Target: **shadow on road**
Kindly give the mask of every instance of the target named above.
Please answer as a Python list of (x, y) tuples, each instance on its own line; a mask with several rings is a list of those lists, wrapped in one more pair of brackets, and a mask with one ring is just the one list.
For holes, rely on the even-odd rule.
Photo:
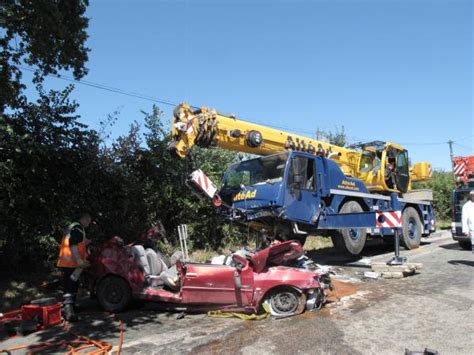
[[(13, 347), (22, 344), (31, 344), (27, 351), (35, 351), (35, 345), (42, 343), (71, 343), (80, 336), (96, 341), (103, 342), (109, 342), (113, 345), (117, 345), (120, 334), (120, 321), (122, 321), (125, 335), (130, 329), (142, 329), (148, 324), (162, 324), (158, 316), (164, 317), (176, 317), (176, 314), (172, 312), (160, 312), (153, 311), (147, 308), (145, 303), (134, 305), (133, 309), (116, 315), (100, 311), (98, 304), (92, 300), (82, 300), (81, 305), (89, 310), (86, 312), (77, 312), (80, 318), (79, 322), (69, 323), (69, 331), (62, 325), (55, 326), (46, 330), (33, 333), (24, 337), (18, 337), (7, 340), (0, 345), (0, 349)], [(67, 350), (67, 346), (56, 346), (47, 349), (47, 352), (63, 352)]]
[(445, 249), (454, 250), (456, 249), (461, 251), (465, 251), (472, 252), (469, 250), (465, 250), (461, 248), (458, 242), (448, 244), (440, 245), (440, 247)]
[[(392, 252), (394, 252), (393, 240), (372, 239), (367, 241), (367, 243), (361, 254), (357, 257), (345, 255), (335, 248), (330, 248), (308, 251), (307, 256), (319, 264), (323, 264), (339, 266), (355, 266), (359, 267), (362, 265), (351, 265), (351, 263), (355, 263), (364, 258), (368, 258)], [(421, 246), (428, 245), (433, 242), (423, 241)], [(402, 246), (401, 250), (404, 250)]]
[(462, 265), (474, 267), (474, 261), (462, 260), (449, 260), (448, 263), (454, 265)]

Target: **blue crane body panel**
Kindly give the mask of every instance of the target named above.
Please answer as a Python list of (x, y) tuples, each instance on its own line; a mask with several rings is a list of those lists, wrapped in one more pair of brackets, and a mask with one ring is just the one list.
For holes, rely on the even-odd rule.
[[(248, 223), (270, 220), (286, 221), (297, 224), (299, 228), (309, 233), (313, 231), (346, 228), (366, 228), (370, 235), (393, 235), (393, 228), (376, 228), (375, 212), (396, 210), (403, 211), (410, 206), (416, 210), (421, 220), (423, 235), (427, 235), (434, 231), (434, 212), (432, 204), (428, 201), (412, 201), (397, 197), (394, 192), (391, 196), (371, 193), (361, 180), (346, 176), (336, 162), (327, 158), (299, 151), (292, 151), (240, 162), (230, 168), (224, 177), (223, 184), (219, 194), (227, 207), (220, 210), (223, 215), (231, 213), (233, 218), (243, 220)], [(349, 201), (356, 201), (360, 206), (360, 210), (341, 213), (341, 208)]]

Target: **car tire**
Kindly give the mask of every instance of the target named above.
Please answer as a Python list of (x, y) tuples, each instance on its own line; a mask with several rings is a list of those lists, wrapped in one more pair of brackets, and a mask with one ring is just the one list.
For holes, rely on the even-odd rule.
[(127, 308), (130, 304), (132, 300), (132, 294), (131, 289), (129, 285), (123, 278), (116, 276), (110, 275), (101, 280), (98, 285), (96, 293), (98, 301), (103, 309), (110, 312), (120, 312)]
[(303, 312), (305, 308), (305, 300), (304, 295), (300, 293), (294, 289), (290, 287), (282, 287), (270, 292), (266, 298), (264, 302), (268, 305), (270, 312), (272, 316), (281, 317), (286, 317), (295, 315), (299, 314)]
[(407, 207), (402, 214), (402, 232), (401, 241), (405, 247), (405, 248), (410, 250), (418, 248), (420, 246), (422, 234), (422, 223), (419, 215), (416, 209), (412, 207)]
[(466, 250), (470, 250), (472, 249), (472, 245), (470, 241), (458, 241), (459, 244), (462, 249)]
[[(359, 229), (341, 229), (336, 231), (332, 233), (331, 238), (334, 245), (337, 250), (349, 256), (358, 256), (362, 251), (366, 243), (367, 233), (365, 228), (361, 228)], [(364, 211), (360, 204), (356, 201), (349, 201), (344, 204), (340, 210), (339, 214), (351, 213), (355, 213), (364, 212)]]

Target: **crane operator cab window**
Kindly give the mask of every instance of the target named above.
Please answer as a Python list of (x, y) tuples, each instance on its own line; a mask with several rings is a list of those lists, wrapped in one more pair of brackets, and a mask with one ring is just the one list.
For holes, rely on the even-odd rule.
[(315, 184), (314, 178), (315, 170), (315, 160), (305, 157), (297, 156), (291, 159), (291, 164), (290, 173), (288, 176), (288, 186), (296, 190), (315, 190)]
[(409, 161), (406, 149), (405, 151), (399, 151), (398, 154), (396, 164), (396, 173), (397, 187), (400, 192), (404, 193), (408, 191), (409, 179)]
[(387, 152), (387, 161), (385, 167), (385, 180), (387, 187), (398, 190), (401, 192), (407, 192), (409, 183), (409, 162), (408, 157), (406, 151), (401, 151), (393, 149), (389, 149)]
[(387, 161), (385, 167), (385, 182), (387, 186), (391, 189), (395, 189), (396, 187), (396, 161), (395, 157), (391, 156), (388, 156)]
[(360, 172), (364, 173), (373, 170), (374, 166), (375, 158), (376, 158), (375, 153), (368, 150), (364, 150), (362, 153), (360, 163)]

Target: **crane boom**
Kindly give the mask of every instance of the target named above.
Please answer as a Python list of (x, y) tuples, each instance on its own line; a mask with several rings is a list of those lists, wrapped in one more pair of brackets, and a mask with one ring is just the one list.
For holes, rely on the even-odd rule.
[[(376, 141), (345, 148), (325, 142), (240, 120), (220, 114), (214, 110), (203, 108), (194, 111), (186, 104), (181, 104), (176, 107), (173, 113), (172, 132), (172, 140), (169, 147), (170, 151), (179, 157), (184, 158), (193, 145), (204, 147), (218, 147), (224, 149), (260, 155), (268, 155), (288, 150), (302, 151), (323, 156), (332, 159), (338, 164), (345, 175), (361, 179), (370, 191), (387, 192), (400, 192), (404, 193), (410, 190), (411, 182), (430, 179), (431, 168), (429, 163), (417, 163), (411, 169), (408, 165), (408, 158), (406, 150), (402, 147), (394, 143)], [(390, 164), (395, 172), (393, 182), (387, 175), (387, 170), (390, 174)]]

